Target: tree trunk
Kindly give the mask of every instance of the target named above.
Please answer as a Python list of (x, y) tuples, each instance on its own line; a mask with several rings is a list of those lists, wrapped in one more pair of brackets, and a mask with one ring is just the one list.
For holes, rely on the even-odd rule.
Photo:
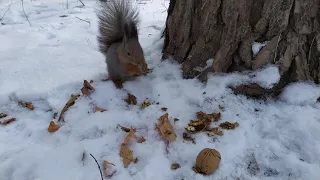
[[(276, 64), (279, 68), (281, 79), (277, 87), (283, 87), (290, 82), (302, 80), (310, 80), (320, 84), (320, 0), (171, 0), (169, 6), (165, 32), (165, 41), (163, 51), (163, 59), (171, 57), (176, 61), (183, 63), (182, 67), (184, 78), (192, 78), (198, 75), (194, 69), (196, 67), (204, 67), (210, 58), (214, 59), (212, 66), (204, 71), (198, 78), (204, 81), (207, 79), (206, 72), (220, 72), (224, 73), (236, 71), (249, 70), (256, 70), (262, 68), (268, 64)], [(255, 42), (267, 43), (255, 57), (252, 52), (252, 45)]]

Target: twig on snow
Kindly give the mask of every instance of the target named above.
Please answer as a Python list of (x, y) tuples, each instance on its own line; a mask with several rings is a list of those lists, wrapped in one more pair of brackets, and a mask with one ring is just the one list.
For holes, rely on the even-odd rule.
[(80, 18), (76, 16), (76, 18), (80, 20), (88, 23), (90, 27), (91, 23), (91, 22)]
[(1, 16), (0, 21), (4, 18), (7, 12), (9, 11), (12, 4), (12, 0), (11, 1), (11, 2), (7, 9), (4, 13), (2, 17)]
[(30, 26), (32, 26), (30, 22), (24, 9), (24, 3), (23, 2), (25, 1), (21, 0), (22, 3), (21, 3), (23, 11)]
[(103, 180), (103, 177), (101, 169), (99, 164), (94, 156), (90, 153), (90, 154), (95, 161), (99, 169), (101, 177), (101, 180)]

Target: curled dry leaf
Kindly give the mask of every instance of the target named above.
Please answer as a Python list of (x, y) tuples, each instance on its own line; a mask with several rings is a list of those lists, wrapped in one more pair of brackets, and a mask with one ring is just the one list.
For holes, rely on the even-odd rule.
[(140, 137), (137, 141), (138, 143), (142, 143), (146, 141), (147, 140), (143, 137)]
[(190, 141), (194, 144), (196, 144), (194, 138), (193, 138), (186, 133), (183, 133), (183, 139), (187, 141)]
[(141, 106), (140, 104), (140, 109), (145, 109), (146, 107), (150, 106), (151, 103), (149, 102), (147, 98), (142, 102)]
[(163, 111), (167, 111), (167, 108), (166, 107), (162, 107), (161, 110)]
[(12, 122), (16, 121), (16, 118), (9, 118), (11, 119), (2, 120), (4, 121), (0, 122), (0, 124), (5, 125), (6, 125)]
[(163, 115), (158, 119), (159, 122), (157, 126), (157, 129), (161, 137), (165, 140), (169, 142), (171, 142), (175, 141), (177, 136), (176, 135), (168, 117), (168, 113), (167, 113)]
[(130, 105), (131, 104), (136, 105), (137, 103), (137, 98), (133, 95), (130, 93), (128, 93), (128, 97), (124, 100), (126, 103)]
[(34, 110), (35, 109), (34, 105), (30, 102), (21, 102), (20, 100), (19, 104), (22, 108), (23, 107), (30, 109), (28, 110)]
[(176, 163), (172, 163), (171, 168), (173, 170), (177, 169), (181, 167), (180, 164)]
[(106, 110), (106, 109), (96, 106), (95, 108), (95, 112), (105, 112)]
[(54, 121), (51, 121), (48, 127), (48, 132), (52, 133), (57, 131), (58, 129), (59, 131), (60, 126), (55, 124)]
[(0, 114), (0, 118), (8, 117), (7, 116), (7, 114), (1, 113)]
[(228, 122), (221, 123), (219, 126), (224, 129), (234, 129), (239, 126), (239, 123), (238, 122), (232, 123), (231, 123), (227, 121)]
[(66, 104), (62, 110), (58, 119), (58, 122), (62, 120), (63, 122), (64, 120), (64, 114), (69, 108), (70, 107), (74, 105), (76, 100), (77, 100), (80, 95), (78, 94), (74, 95), (73, 94)]
[(84, 96), (88, 96), (89, 95), (96, 90), (93, 88), (95, 87), (91, 86), (91, 84), (86, 80), (84, 80), (82, 90), (81, 88), (81, 92), (82, 92)]
[(133, 151), (131, 150), (123, 143), (121, 146), (120, 153), (120, 155), (123, 159), (123, 164), (126, 169), (131, 162), (132, 162), (136, 163), (138, 160), (137, 158), (133, 158)]

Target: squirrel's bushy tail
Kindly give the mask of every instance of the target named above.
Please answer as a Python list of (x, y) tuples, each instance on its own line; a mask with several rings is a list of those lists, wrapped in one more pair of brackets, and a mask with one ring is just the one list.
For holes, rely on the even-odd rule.
[(124, 37), (126, 28), (131, 30), (133, 32), (137, 32), (136, 28), (139, 22), (139, 13), (136, 8), (131, 5), (131, 0), (103, 0), (105, 1), (100, 0), (99, 5), (99, 9), (97, 13), (98, 18), (99, 30), (99, 34), (97, 38), (99, 43), (99, 48), (102, 53), (107, 54), (108, 49), (111, 44), (122, 41)]

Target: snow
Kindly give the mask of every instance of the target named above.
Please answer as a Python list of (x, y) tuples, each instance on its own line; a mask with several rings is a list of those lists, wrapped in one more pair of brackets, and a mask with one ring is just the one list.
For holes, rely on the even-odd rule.
[[(268, 66), (264, 69), (247, 75), (236, 73), (228, 75), (212, 75), (206, 86), (195, 79), (182, 79), (180, 65), (167, 61), (161, 62), (161, 50), (164, 40), (160, 38), (165, 24), (168, 1), (157, 0), (143, 1), (138, 5), (141, 10), (140, 40), (144, 49), (148, 65), (154, 70), (146, 76), (124, 84), (124, 90), (116, 89), (111, 82), (101, 82), (100, 80), (107, 77), (106, 67), (103, 55), (98, 52), (96, 39), (97, 25), (94, 9), (96, 5), (94, 1), (84, 0), (85, 8), (74, 7), (81, 5), (78, 1), (69, 1), (69, 9), (66, 9), (66, 1), (24, 1), (24, 7), (32, 26), (28, 24), (21, 7), (21, 1), (12, 0), (13, 3), (1, 23), (5, 24), (0, 27), (0, 52), (1, 56), (0, 67), (0, 112), (6, 113), (11, 117), (17, 117), (16, 121), (6, 126), (0, 126), (0, 180), (96, 180), (101, 178), (95, 161), (88, 154), (93, 154), (102, 168), (104, 160), (114, 163), (117, 171), (111, 179), (119, 180), (128, 179), (142, 180), (209, 179), (228, 179), (307, 180), (320, 178), (320, 105), (316, 100), (320, 95), (320, 86), (300, 82), (289, 86), (281, 96), (280, 101), (257, 101), (233, 95), (228, 85), (255, 82), (269, 88), (279, 80), (279, 72), (275, 66)], [(220, 122), (237, 122), (241, 125), (234, 130), (224, 130), (224, 136), (209, 137), (204, 133), (192, 135), (197, 143), (184, 142), (182, 136), (189, 121), (195, 118), (195, 113), (199, 111), (210, 113), (219, 112), (218, 105), (224, 106)], [(72, 94), (79, 93), (84, 79), (95, 81), (91, 84), (97, 89), (88, 97), (81, 97), (65, 114), (66, 121), (58, 131), (52, 134), (47, 131), (48, 126), (53, 117), (54, 112), (60, 112)], [(197, 175), (191, 170), (197, 155), (204, 148), (215, 148), (221, 153), (222, 158), (218, 169), (209, 176)], [(147, 141), (141, 144), (131, 143), (130, 148), (139, 161), (124, 168), (119, 154), (120, 145), (126, 135), (117, 125), (136, 128), (138, 137), (143, 136)], [(171, 122), (177, 135), (177, 140), (168, 147), (168, 154), (164, 142), (154, 128), (158, 118), (164, 114), (160, 107), (167, 107)], [(139, 104), (146, 98), (159, 104), (154, 104), (141, 111), (138, 105), (127, 105), (123, 100), (127, 95), (127, 91), (136, 96)], [(31, 111), (18, 105), (16, 99), (33, 102), (35, 110)], [(2, 0), (0, 7), (0, 15), (6, 11), (11, 1)], [(255, 176), (252, 165), (253, 153), (260, 169)], [(182, 167), (172, 171), (169, 166), (174, 162), (179, 163)], [(94, 105), (107, 109), (105, 112), (93, 112)], [(83, 162), (82, 157), (84, 150), (87, 155)], [(173, 124), (173, 118), (179, 118), (177, 122)], [(90, 24), (76, 18), (90, 21)]]
[(265, 43), (254, 42), (252, 46), (253, 57), (254, 56), (256, 56), (261, 49), (267, 44)]

